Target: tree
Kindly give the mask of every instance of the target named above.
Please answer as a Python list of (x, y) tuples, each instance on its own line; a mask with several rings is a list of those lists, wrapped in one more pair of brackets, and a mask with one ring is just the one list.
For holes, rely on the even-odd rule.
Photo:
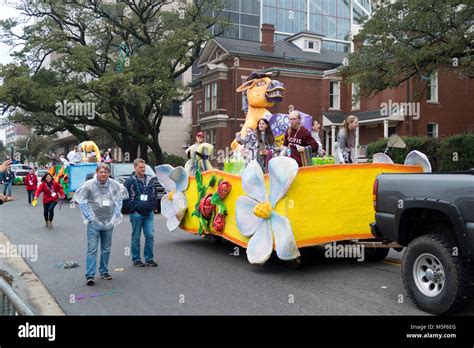
[[(19, 7), (26, 19), (36, 19), (33, 23), (24, 27), (22, 34), (17, 34), (16, 27), (21, 23), (14, 18), (0, 22), (1, 33), (0, 40), (10, 46), (23, 45), (19, 51), (14, 53), (15, 63), (0, 67), (0, 77), (3, 81), (0, 91), (0, 103), (7, 105), (3, 111), (17, 109), (11, 116), (12, 120), (33, 128), (41, 135), (50, 135), (67, 130), (77, 137), (79, 141), (91, 140), (88, 130), (95, 127), (105, 130), (122, 150), (134, 159), (140, 147), (140, 155), (147, 160), (147, 150), (151, 149), (159, 164), (163, 162), (163, 156), (158, 137), (163, 116), (174, 100), (184, 101), (191, 95), (189, 89), (179, 85), (176, 81), (197, 59), (205, 42), (213, 37), (209, 29), (217, 20), (207, 15), (211, 10), (223, 8), (222, 0), (205, 0), (179, 3), (178, 8), (171, 9), (169, 0), (122, 0), (118, 1), (84, 0), (27, 0)], [(52, 57), (50, 67), (46, 67), (45, 62)]]
[(14, 147), (15, 151), (20, 154), (22, 160), (28, 159), (29, 162), (37, 162), (42, 165), (49, 163), (51, 159), (47, 155), (54, 150), (54, 145), (49, 137), (41, 136), (32, 135), (34, 136), (23, 137), (17, 140)]
[(474, 6), (472, 1), (460, 0), (402, 0), (383, 6), (376, 10), (371, 18), (367, 20), (359, 34), (355, 37), (354, 42), (363, 44), (353, 53), (349, 57), (349, 64), (341, 69), (341, 75), (347, 78), (348, 82), (360, 84), (360, 95), (367, 96), (385, 89), (396, 87), (413, 77), (419, 76), (426, 87), (431, 73), (436, 70), (446, 70), (455, 73), (464, 78), (474, 78), (474, 62), (472, 56), (474, 45), (474, 32), (473, 28)]

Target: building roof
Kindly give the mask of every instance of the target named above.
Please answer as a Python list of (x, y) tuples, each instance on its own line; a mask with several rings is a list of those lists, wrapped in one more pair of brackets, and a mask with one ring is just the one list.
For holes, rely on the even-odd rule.
[(285, 39), (275, 42), (274, 47), (274, 52), (268, 52), (261, 49), (261, 42), (243, 40), (223, 37), (216, 37), (214, 40), (224, 49), (230, 53), (236, 54), (271, 58), (282, 59), (289, 61), (299, 62), (307, 64), (310, 63), (314, 64), (321, 63), (335, 66), (339, 66), (348, 54), (346, 53), (331, 51), (321, 48), (321, 53), (309, 52), (304, 51), (292, 43)]
[(374, 120), (378, 120), (383, 118), (387, 118), (387, 116), (381, 116), (381, 109), (377, 109), (375, 110), (364, 111), (352, 112), (346, 113), (342, 111), (329, 111), (323, 112), (323, 116), (325, 116), (331, 123), (336, 124), (342, 124), (347, 116), (352, 115), (356, 116), (360, 122), (365, 123), (363, 122), (368, 122)]

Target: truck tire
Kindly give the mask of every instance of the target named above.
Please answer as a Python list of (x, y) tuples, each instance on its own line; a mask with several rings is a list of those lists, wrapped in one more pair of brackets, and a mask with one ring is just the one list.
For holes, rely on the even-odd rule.
[(461, 256), (458, 252), (458, 245), (453, 237), (446, 234), (430, 234), (421, 236), (413, 240), (408, 246), (403, 257), (402, 266), (402, 276), (405, 288), (412, 301), (422, 310), (434, 314), (453, 313), (463, 308), (470, 300), (470, 287), (472, 276), (471, 267)]
[(365, 260), (373, 262), (379, 262), (385, 259), (389, 252), (390, 248), (386, 247), (388, 248), (364, 248), (364, 256)]

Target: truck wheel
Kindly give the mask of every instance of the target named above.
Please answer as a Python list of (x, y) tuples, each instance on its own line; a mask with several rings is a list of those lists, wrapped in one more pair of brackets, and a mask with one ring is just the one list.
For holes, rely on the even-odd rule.
[(470, 288), (472, 273), (469, 264), (458, 253), (458, 245), (451, 235), (440, 234), (431, 234), (418, 237), (409, 244), (403, 257), (402, 268), (402, 276), (405, 288), (409, 296), (419, 308), (429, 313), (438, 314), (450, 313), (458, 311), (470, 301)]
[(387, 248), (364, 248), (364, 253), (365, 260), (375, 262), (379, 262), (385, 259), (389, 252), (390, 248), (386, 247)]

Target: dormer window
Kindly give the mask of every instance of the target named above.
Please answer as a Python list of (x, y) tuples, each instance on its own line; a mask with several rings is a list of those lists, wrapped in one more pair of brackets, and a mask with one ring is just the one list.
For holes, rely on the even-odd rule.
[(301, 32), (284, 39), (298, 47), (302, 50), (308, 52), (319, 53), (321, 52), (321, 48), (323, 36), (314, 33), (308, 32)]
[(315, 40), (305, 39), (304, 42), (304, 50), (307, 51), (315, 52), (320, 53), (320, 48), (321, 44), (320, 40)]

